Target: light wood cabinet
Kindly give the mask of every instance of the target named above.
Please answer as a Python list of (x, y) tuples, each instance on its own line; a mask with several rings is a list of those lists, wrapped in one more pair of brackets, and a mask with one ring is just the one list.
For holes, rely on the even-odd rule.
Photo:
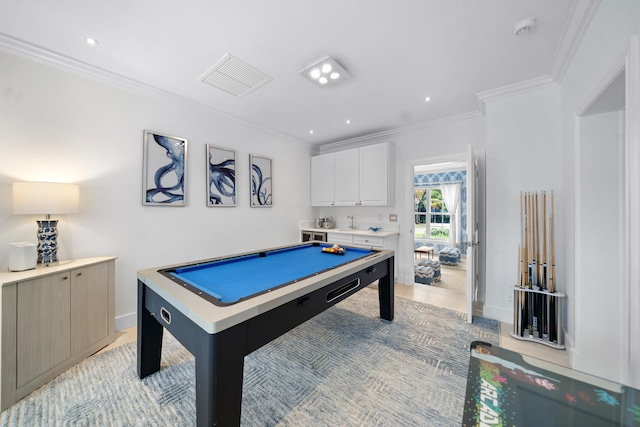
[(0, 273), (1, 297), (0, 350), (0, 410), (4, 410), (31, 392), (90, 355), (114, 341), (115, 337), (115, 257), (99, 257), (72, 261), (63, 261), (58, 264), (21, 272)]
[(70, 357), (70, 283), (69, 272), (65, 272), (17, 283), (17, 315), (16, 319), (17, 339), (16, 356), (17, 388), (22, 387), (30, 381), (54, 367)]
[(395, 204), (393, 182), (395, 157), (392, 143), (382, 143), (363, 147), (339, 151), (312, 157), (311, 162), (311, 196), (312, 206), (381, 206)]
[(110, 289), (109, 281), (104, 279), (109, 277), (109, 264), (104, 263), (78, 269), (71, 271), (71, 304), (73, 308), (70, 313), (71, 323), (71, 351), (75, 354), (91, 346), (104, 339), (109, 335), (110, 315), (109, 305), (105, 303), (109, 300)]

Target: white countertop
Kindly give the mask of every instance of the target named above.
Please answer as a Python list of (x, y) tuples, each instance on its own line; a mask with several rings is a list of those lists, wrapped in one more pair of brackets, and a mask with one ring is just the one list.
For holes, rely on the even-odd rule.
[(396, 231), (389, 231), (381, 230), (376, 232), (366, 229), (360, 229), (338, 228), (322, 228), (304, 227), (299, 230), (304, 231), (321, 232), (341, 234), (357, 235), (368, 236), (386, 237), (395, 236), (400, 233)]

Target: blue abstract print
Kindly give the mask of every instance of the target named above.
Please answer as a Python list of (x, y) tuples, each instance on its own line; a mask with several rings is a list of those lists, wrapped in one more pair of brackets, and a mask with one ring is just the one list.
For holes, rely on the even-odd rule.
[(170, 158), (168, 163), (157, 168), (153, 180), (154, 187), (146, 190), (146, 202), (151, 203), (169, 204), (184, 201), (184, 179), (185, 165), (186, 141), (156, 134), (151, 134), (156, 143), (166, 151), (166, 157)]
[(235, 159), (226, 159), (219, 163), (214, 163), (216, 160), (210, 151), (208, 160), (209, 176), (209, 205), (236, 205), (235, 175)]
[(251, 164), (251, 205), (256, 206), (267, 207), (272, 205), (271, 172), (271, 160), (257, 157), (252, 157)]

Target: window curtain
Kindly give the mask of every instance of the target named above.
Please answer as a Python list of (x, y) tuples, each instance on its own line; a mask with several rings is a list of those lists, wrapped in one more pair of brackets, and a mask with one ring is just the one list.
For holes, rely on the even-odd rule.
[(450, 226), (449, 241), (448, 243), (449, 247), (456, 247), (459, 242), (459, 217), (458, 213), (460, 201), (461, 184), (457, 183), (455, 184), (442, 184), (441, 189), (444, 202), (450, 215)]

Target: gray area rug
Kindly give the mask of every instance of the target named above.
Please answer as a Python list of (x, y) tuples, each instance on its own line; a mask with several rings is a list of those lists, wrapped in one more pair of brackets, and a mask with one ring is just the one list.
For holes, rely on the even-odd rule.
[[(476, 318), (471, 326), (460, 313), (396, 297), (395, 320), (390, 322), (379, 319), (377, 291), (368, 287), (246, 357), (245, 361), (242, 426), (459, 426), (462, 416), (469, 356), (468, 347), (474, 339), (498, 344), (498, 324), (494, 321)], [(165, 334), (161, 371), (140, 381), (136, 373), (136, 344), (130, 343), (88, 358), (0, 414), (0, 426), (195, 426), (195, 394), (194, 359), (172, 336)]]

